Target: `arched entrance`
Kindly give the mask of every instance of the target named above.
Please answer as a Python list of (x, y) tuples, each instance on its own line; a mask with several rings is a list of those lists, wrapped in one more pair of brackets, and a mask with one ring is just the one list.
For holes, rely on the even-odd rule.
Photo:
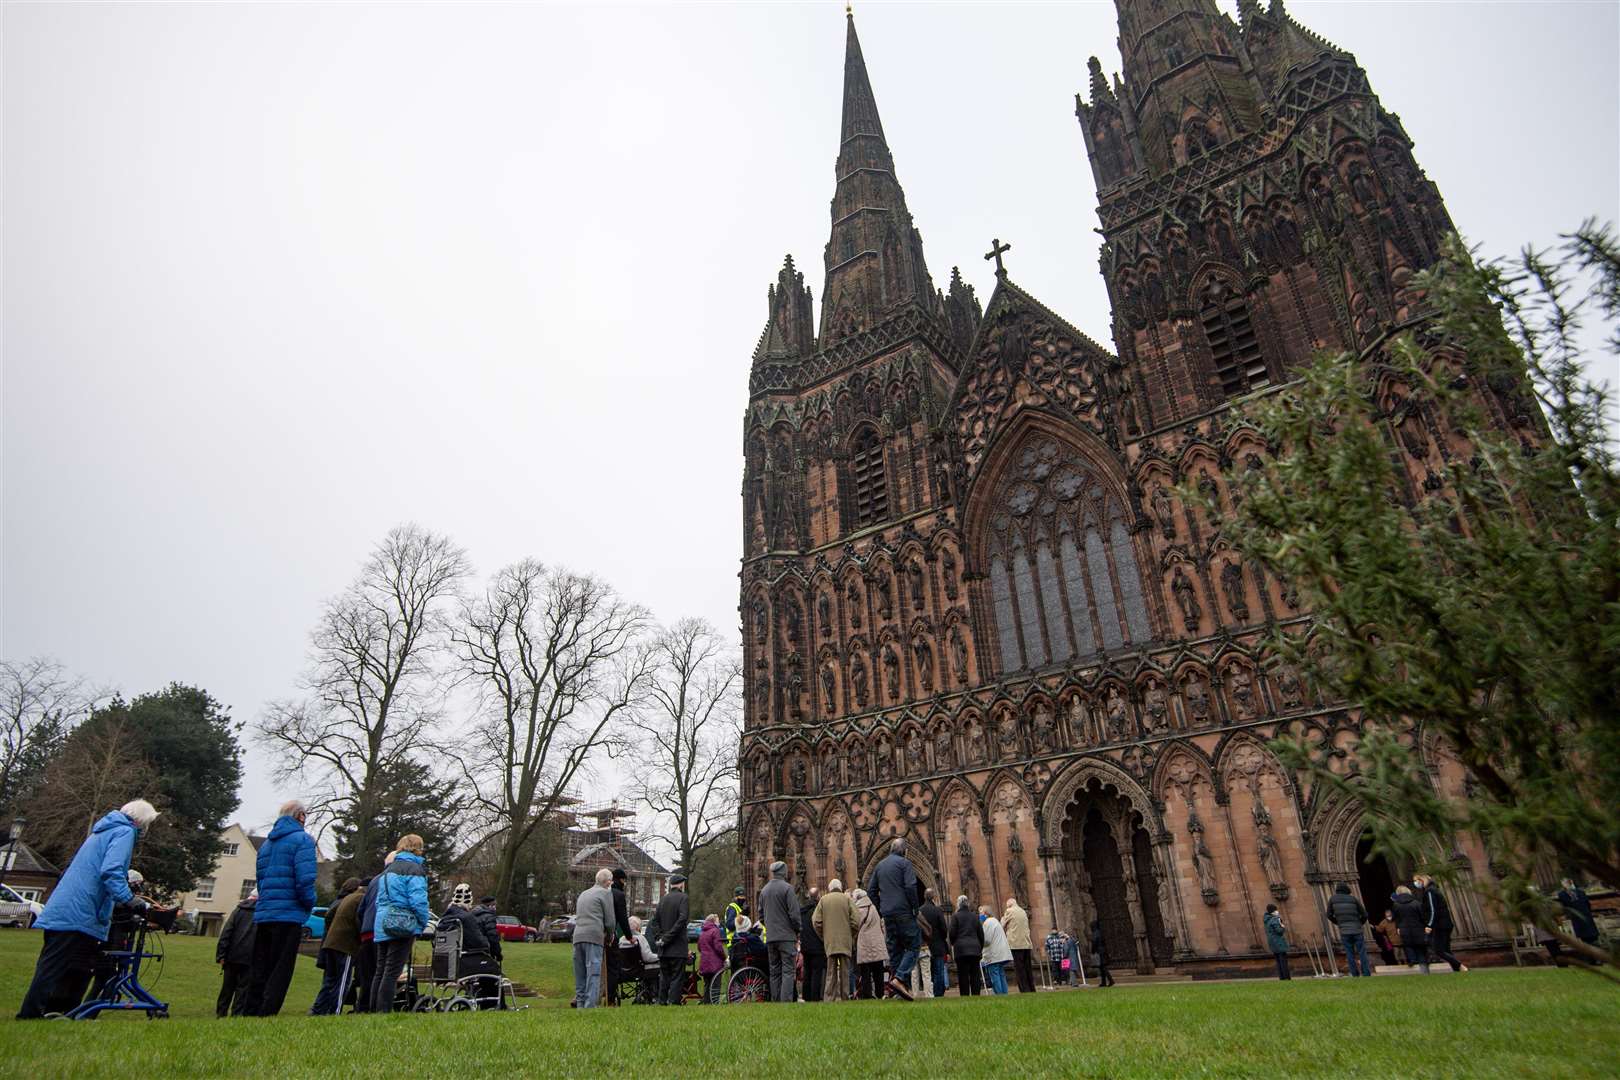
[(1390, 906), (1390, 899), (1395, 887), (1395, 875), (1389, 863), (1383, 856), (1372, 854), (1373, 842), (1372, 833), (1364, 830), (1359, 837), (1355, 850), (1355, 866), (1357, 871), (1360, 894), (1371, 919), (1376, 922)]
[(1148, 973), (1171, 960), (1172, 947), (1163, 925), (1157, 876), (1153, 867), (1150, 838), (1140, 812), (1113, 786), (1093, 777), (1084, 788), (1076, 790), (1066, 809), (1061, 831), (1062, 887), (1075, 931), (1088, 937), (1093, 920), (1100, 921), (1111, 963)]
[[(930, 856), (914, 835), (905, 838), (907, 842), (905, 856), (912, 865), (922, 888), (936, 890), (936, 900), (939, 900), (942, 882)], [(865, 888), (875, 868), (891, 851), (894, 837), (880, 835), (867, 855), (858, 881), (843, 883), (847, 892), (857, 887)], [(950, 903), (948, 898), (941, 903)]]

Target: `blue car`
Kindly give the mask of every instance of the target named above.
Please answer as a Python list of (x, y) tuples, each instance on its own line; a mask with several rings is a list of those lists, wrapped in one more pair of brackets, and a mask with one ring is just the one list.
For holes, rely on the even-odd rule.
[(325, 907), (315, 907), (303, 926), (302, 936), (303, 940), (323, 940), (326, 927), (326, 919), (329, 909)]

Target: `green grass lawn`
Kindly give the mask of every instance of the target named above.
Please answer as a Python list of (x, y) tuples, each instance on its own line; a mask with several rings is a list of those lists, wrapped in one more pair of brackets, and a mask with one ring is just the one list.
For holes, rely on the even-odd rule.
[(1084, 1076), (1107, 1077), (1308, 1075), (1402, 1077), (1509, 1076), (1620, 1076), (1620, 992), (1584, 973), (1544, 969), (1479, 971), (1457, 976), (1160, 985), (929, 1002), (569, 1011), (570, 951), (565, 945), (508, 945), (507, 973), (548, 995), (522, 1013), (318, 1018), (303, 1016), (319, 981), (312, 961), (302, 961), (281, 1018), (214, 1021), (211, 1010), (218, 983), (210, 939), (167, 937), (168, 963), (154, 991), (171, 1005), (175, 1018), (164, 1023), (113, 1014), (94, 1024), (10, 1021), (30, 976), (40, 937), (32, 932), (0, 930), (0, 1077), (331, 1076), (335, 1077), (686, 1076)]

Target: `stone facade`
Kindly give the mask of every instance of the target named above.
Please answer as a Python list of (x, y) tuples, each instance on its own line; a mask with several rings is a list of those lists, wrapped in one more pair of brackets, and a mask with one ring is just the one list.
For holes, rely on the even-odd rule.
[[(1118, 0), (1124, 76), (1108, 83), (1096, 58), (1077, 112), (1097, 184), (1115, 352), (1090, 339), (1011, 281), (996, 243), (997, 286), (985, 308), (955, 270), (946, 290), (935, 289), (882, 130), (852, 18), (848, 24), (842, 130), (819, 334), (803, 275), (788, 258), (768, 294), (769, 318), (754, 355), (744, 435), (742, 610), (747, 671), (742, 820), (744, 886), (756, 891), (772, 858), (785, 858), (797, 884), (863, 880), (891, 837), (904, 835), (924, 881), (995, 907), (1017, 894), (1037, 933), (1102, 921), (1112, 957), (1141, 969), (1239, 966), (1261, 958), (1263, 908), (1275, 901), (1298, 937), (1320, 935), (1322, 907), (1335, 882), (1349, 881), (1381, 912), (1393, 868), (1361, 861), (1358, 811), (1303, 788), (1264, 745), (1283, 729), (1346, 745), (1360, 728), (1356, 710), (1326, 699), (1260, 645), (1267, 627), (1306, 628), (1293, 589), (1237, 555), (1221, 532), (1229, 470), (1267, 455), (1263, 441), (1229, 410), (1232, 400), (1276, 387), (1317, 348), (1378, 350), (1394, 331), (1422, 322), (1408, 279), (1433, 260), (1450, 221), (1396, 117), (1382, 108), (1352, 56), (1301, 27), (1281, 7), (1244, 0), (1236, 23), (1207, 0)], [(1429, 467), (1456, 447), (1391, 384), (1383, 388), (1391, 452), (1407, 465), (1409, 499), (1429, 482)], [(1501, 937), (1467, 889), (1455, 899), (1461, 943)], [(1437, 785), (1459, 790), (1464, 773), (1442, 746), (1425, 745)], [(1506, 391), (1489, 402), (1503, 425), (1530, 426), (1526, 408)], [(1221, 513), (1183, 506), (1174, 487), (1191, 481), (1215, 497)], [(1466, 873), (1489, 871), (1479, 844), (1461, 841), (1454, 857)]]

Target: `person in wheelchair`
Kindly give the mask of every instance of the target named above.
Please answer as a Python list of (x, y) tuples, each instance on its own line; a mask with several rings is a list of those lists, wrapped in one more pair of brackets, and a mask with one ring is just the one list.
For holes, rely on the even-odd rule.
[(736, 921), (736, 935), (730, 958), (731, 969), (735, 971), (745, 967), (753, 967), (763, 971), (769, 971), (768, 950), (762, 934), (762, 928), (746, 916), (740, 916)]
[(628, 920), (630, 935), (619, 940), (618, 947), (618, 969), (620, 973), (618, 983), (627, 989), (619, 993), (619, 1000), (651, 1005), (655, 1001), (659, 980), (659, 958), (652, 948), (639, 917), (630, 916)]
[(500, 991), (501, 969), (498, 944), (492, 944), (487, 935), (484, 922), (473, 909), (473, 893), (470, 884), (460, 882), (453, 891), (450, 904), (437, 924), (437, 931), (460, 930), (460, 944), (457, 968), (457, 977), (482, 976), (472, 985), (475, 989), (473, 995), (481, 1002), (488, 1001), (504, 1009), (504, 998)]

